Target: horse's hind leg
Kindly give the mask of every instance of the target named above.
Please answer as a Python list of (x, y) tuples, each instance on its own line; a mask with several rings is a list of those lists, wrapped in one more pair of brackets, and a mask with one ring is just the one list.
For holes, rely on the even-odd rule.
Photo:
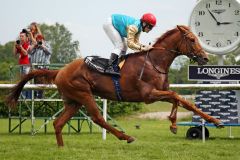
[(103, 128), (104, 128), (117, 137), (118, 139), (123, 140), (127, 140), (128, 143), (130, 143), (134, 141), (134, 138), (123, 133), (119, 131), (107, 123), (104, 119), (100, 113), (96, 103), (92, 97), (90, 94), (89, 96), (85, 97), (87, 96), (84, 97), (84, 101), (82, 101), (83, 105), (85, 106), (87, 111), (91, 117), (92, 121), (97, 124)]
[(64, 104), (64, 108), (65, 107), (63, 111), (60, 115), (53, 123), (55, 131), (56, 138), (58, 146), (62, 146), (64, 145), (62, 135), (62, 130), (64, 126), (73, 115), (74, 117), (74, 115), (79, 109), (81, 105), (74, 105)]

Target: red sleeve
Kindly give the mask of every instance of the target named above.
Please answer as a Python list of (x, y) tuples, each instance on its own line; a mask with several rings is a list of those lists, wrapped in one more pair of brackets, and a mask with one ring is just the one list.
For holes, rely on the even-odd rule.
[(24, 43), (22, 46), (26, 51), (29, 47), (30, 46), (29, 43)]
[(21, 51), (21, 49), (20, 48), (16, 48), (16, 53), (20, 53)]

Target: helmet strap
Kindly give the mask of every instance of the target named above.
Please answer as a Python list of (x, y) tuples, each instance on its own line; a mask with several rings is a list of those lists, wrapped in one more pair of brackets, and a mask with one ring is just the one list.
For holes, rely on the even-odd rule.
[(141, 21), (142, 30), (145, 31), (145, 29), (147, 26), (146, 22), (143, 22)]

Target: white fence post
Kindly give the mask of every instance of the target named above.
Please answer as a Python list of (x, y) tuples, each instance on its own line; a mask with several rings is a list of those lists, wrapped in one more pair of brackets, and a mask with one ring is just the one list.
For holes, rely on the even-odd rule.
[[(105, 99), (103, 99), (103, 117), (106, 122), (107, 120), (107, 100)], [(102, 131), (102, 139), (105, 140), (106, 140), (106, 129), (103, 128)]]
[(205, 121), (206, 120), (202, 119), (202, 140), (204, 144), (205, 142), (205, 138), (206, 140), (205, 133)]

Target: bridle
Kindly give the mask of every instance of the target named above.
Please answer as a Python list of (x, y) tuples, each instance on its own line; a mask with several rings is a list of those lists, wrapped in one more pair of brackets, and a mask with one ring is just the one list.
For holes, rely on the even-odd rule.
[[(188, 43), (196, 43), (191, 41), (187, 37), (188, 34), (192, 32), (188, 32), (184, 34), (183, 35), (182, 33), (183, 37), (181, 40), (178, 44), (177, 48), (176, 49), (172, 49), (170, 50), (163, 47), (155, 47), (147, 51), (147, 53), (145, 57), (143, 66), (141, 70), (140, 77), (139, 75), (139, 80), (141, 80), (143, 74), (147, 59), (149, 59), (149, 60), (153, 67), (156, 72), (160, 74), (168, 74), (165, 72), (163, 72), (159, 70), (153, 62), (151, 57), (150, 54), (151, 53), (150, 50), (154, 49), (165, 50), (178, 55), (185, 55), (190, 58), (190, 62), (192, 63), (196, 62), (200, 60), (198, 56), (195, 55), (203, 51), (201, 50), (203, 49), (199, 49), (194, 55), (194, 50), (192, 46)], [(179, 51), (183, 44), (186, 45), (186, 49), (187, 51), (186, 53)], [(183, 43), (185, 39), (186, 43)]]
[[(188, 43), (191, 43), (193, 44), (197, 42), (192, 42), (188, 37), (187, 39), (187, 35), (191, 33), (192, 32), (188, 32), (184, 34), (183, 35), (182, 33), (183, 37), (180, 42), (179, 47), (178, 45), (177, 50), (171, 50), (171, 52), (174, 52), (178, 54), (179, 55), (185, 55), (190, 58), (190, 62), (193, 63), (198, 62), (196, 61), (200, 60), (198, 56), (195, 55), (199, 55), (200, 52), (203, 52), (203, 49), (201, 48), (195, 52), (194, 51), (194, 50), (191, 44)], [(185, 47), (187, 51), (186, 53), (180, 52), (179, 49), (180, 49), (182, 45), (184, 40), (186, 41), (185, 45), (187, 46)]]
[[(178, 55), (186, 55), (189, 59), (190, 57), (190, 61), (193, 62), (193, 63), (198, 61), (199, 57), (195, 55), (197, 55), (204, 50), (202, 49), (200, 49), (195, 52), (194, 51), (194, 50), (191, 44), (188, 43), (196, 43), (194, 42), (193, 42), (187, 38), (187, 35), (191, 33), (192, 32), (188, 32), (184, 34), (182, 34), (183, 38), (181, 40), (178, 44), (177, 48), (175, 49), (173, 49), (169, 50), (162, 47), (154, 47), (154, 49), (157, 49), (166, 50), (170, 52), (174, 53)], [(179, 49), (183, 46), (181, 45), (186, 45), (185, 49), (188, 51), (184, 53), (184, 52), (179, 51)], [(185, 41), (186, 41), (186, 43), (182, 43)]]

